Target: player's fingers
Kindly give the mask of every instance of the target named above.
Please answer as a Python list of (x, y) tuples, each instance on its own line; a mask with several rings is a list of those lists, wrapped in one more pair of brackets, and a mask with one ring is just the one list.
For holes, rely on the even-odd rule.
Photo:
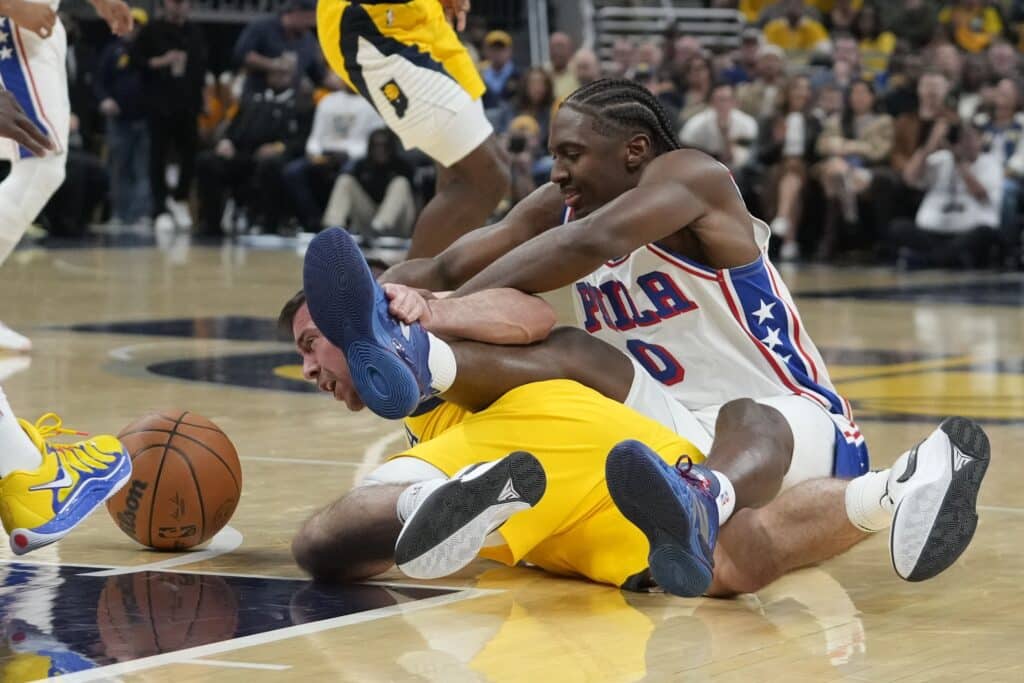
[(23, 117), (18, 117), (16, 125), (20, 134), (17, 142), (28, 149), (36, 156), (44, 156), (49, 149), (53, 149), (53, 142), (29, 120)]
[(467, 17), (467, 12), (464, 10), (458, 13), (457, 26), (457, 31), (461, 32), (465, 30)]

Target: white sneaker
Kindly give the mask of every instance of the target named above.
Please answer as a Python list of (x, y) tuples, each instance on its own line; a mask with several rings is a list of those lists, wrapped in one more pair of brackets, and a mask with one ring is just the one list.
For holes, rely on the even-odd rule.
[(890, 537), (890, 549), (893, 566), (899, 576), (909, 581), (920, 581), (931, 578), (945, 570), (959, 557), (970, 543), (977, 525), (976, 498), (990, 459), (990, 446), (988, 438), (980, 426), (967, 418), (953, 417), (947, 419), (926, 439), (898, 459), (892, 468), (887, 485), (887, 494), (894, 508)]
[(165, 233), (174, 232), (176, 229), (175, 221), (171, 215), (165, 212), (158, 215), (154, 222), (154, 231), (161, 233)]
[(779, 254), (782, 261), (789, 262), (797, 260), (800, 254), (799, 249), (799, 244), (795, 242), (787, 242), (782, 244)]
[(177, 227), (183, 230), (191, 228), (193, 224), (193, 220), (187, 203), (168, 198), (166, 202), (166, 207), (170, 212)]
[(788, 219), (783, 217), (776, 217), (770, 224), (771, 234), (781, 239), (785, 237), (790, 231), (790, 223)]
[(1, 322), (0, 323), (0, 350), (20, 352), (30, 352), (32, 349), (32, 343), (28, 338), (16, 332)]
[(425, 496), (408, 517), (396, 542), (395, 563), (402, 572), (411, 578), (432, 579), (450, 575), (472, 562), (490, 533), (498, 528), (514, 513), (532, 508), (539, 502), (546, 490), (546, 476), (540, 462), (531, 454), (520, 451), (493, 462), (477, 464), (466, 468)]

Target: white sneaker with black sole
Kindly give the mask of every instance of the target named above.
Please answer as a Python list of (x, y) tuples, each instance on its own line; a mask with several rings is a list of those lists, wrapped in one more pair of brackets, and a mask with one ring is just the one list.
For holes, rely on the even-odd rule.
[(987, 435), (977, 423), (962, 417), (952, 417), (947, 419), (926, 439), (898, 459), (892, 468), (886, 491), (894, 509), (890, 535), (890, 549), (893, 566), (899, 576), (907, 581), (921, 581), (934, 577), (950, 566), (969, 545), (977, 525), (976, 498), (990, 459), (990, 445)]
[(542, 499), (546, 488), (546, 476), (540, 463), (531, 453), (519, 451), (499, 460), (467, 467), (425, 497), (406, 520), (396, 543), (395, 562), (399, 569), (410, 578), (433, 579), (449, 575), (461, 569), (473, 561), (488, 536), (514, 514), (532, 508)]

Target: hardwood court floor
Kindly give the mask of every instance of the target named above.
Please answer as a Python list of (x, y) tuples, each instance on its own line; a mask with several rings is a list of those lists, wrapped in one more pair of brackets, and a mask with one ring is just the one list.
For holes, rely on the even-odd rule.
[(951, 412), (984, 420), (995, 454), (981, 498), (981, 522), (973, 545), (958, 564), (930, 583), (900, 582), (891, 569), (883, 534), (838, 559), (788, 577), (763, 592), (732, 601), (684, 600), (656, 594), (641, 595), (482, 562), (424, 592), (394, 573), (381, 579), (392, 584), (333, 591), (308, 587), (289, 556), (289, 537), (307, 515), (342, 492), (404, 441), (398, 427), (362, 413), (354, 415), (300, 384), (291, 347), (273, 340), (271, 320), (299, 284), (301, 259), (294, 251), (172, 247), (21, 250), (0, 273), (0, 319), (29, 334), (37, 345), (30, 367), (15, 371), (26, 360), (0, 356), (1, 383), (19, 416), (56, 411), (74, 428), (115, 432), (149, 408), (184, 407), (214, 419), (238, 445), (244, 471), (244, 495), (229, 528), (205, 551), (179, 556), (140, 551), (101, 511), (64, 542), (15, 562), (4, 544), (0, 598), (0, 670), (5, 680), (27, 680), (49, 672), (72, 671), (64, 680), (183, 681), (343, 680), (348, 681), (605, 681), (668, 680), (779, 681), (1024, 681), (1020, 644), (1024, 635), (1024, 462), (1024, 279), (1016, 275), (925, 273), (897, 275), (885, 270), (806, 269), (787, 274), (807, 326), (828, 359), (836, 384), (852, 401), (877, 466), (886, 465)]

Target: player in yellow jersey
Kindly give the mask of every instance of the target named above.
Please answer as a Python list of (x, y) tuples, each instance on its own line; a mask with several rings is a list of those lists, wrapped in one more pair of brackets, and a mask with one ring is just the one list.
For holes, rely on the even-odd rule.
[(508, 188), (507, 160), (484, 113), (481, 99), (486, 87), (448, 19), (457, 13), (459, 24), (464, 24), (468, 0), (407, 0), (403, 2), (383, 2), (375, 0), (319, 0), (317, 14), (319, 41), (329, 64), (352, 88), (373, 104), (407, 149), (418, 148), (439, 163), (437, 194), (424, 208), (415, 227), (409, 258), (436, 255), (467, 231), (484, 224)]
[[(531, 342), (548, 335), (555, 318), (545, 302), (511, 290), (488, 290), (450, 302), (469, 314), (463, 336), (483, 343), (459, 341), (460, 359), (484, 353), (493, 359), (490, 377), (460, 377), (461, 388), (444, 396), (479, 410), (475, 413), (452, 402), (429, 401), (405, 423), (412, 445), (375, 470), (361, 485), (309, 519), (292, 542), (298, 564), (320, 580), (353, 581), (379, 574), (396, 564), (412, 576), (437, 577), (456, 570), (479, 554), (511, 565), (523, 560), (559, 574), (576, 575), (633, 590), (656, 584), (675, 595), (727, 595), (758, 590), (789, 571), (839, 555), (864, 535), (849, 522), (842, 501), (829, 494), (831, 479), (805, 481), (758, 508), (738, 510), (723, 527), (716, 545), (719, 511), (731, 512), (731, 502), (700, 463), (705, 458), (687, 438), (575, 381), (544, 379), (533, 356), (553, 353)], [(301, 292), (283, 307), (279, 321), (291, 334), (303, 359), (303, 375), (355, 411), (362, 408), (343, 352), (319, 332)], [(787, 441), (769, 407), (741, 399), (721, 414), (709, 453), (749, 461)], [(564, 342), (588, 361), (565, 373), (611, 394), (607, 345), (590, 337), (561, 334), (557, 329), (547, 341)], [(892, 507), (923, 491), (913, 472), (872, 472), (883, 481), (884, 515), (892, 515)], [(942, 427), (965, 430), (977, 443), (958, 442), (987, 465), (988, 445), (984, 434), (962, 420)], [(409, 290), (385, 285), (397, 315)], [(933, 559), (940, 572), (959, 556), (959, 548)], [(527, 345), (495, 355), (492, 343)], [(939, 429), (926, 442), (941, 441), (945, 433)], [(434, 310), (436, 332), (441, 330), (439, 309)]]

